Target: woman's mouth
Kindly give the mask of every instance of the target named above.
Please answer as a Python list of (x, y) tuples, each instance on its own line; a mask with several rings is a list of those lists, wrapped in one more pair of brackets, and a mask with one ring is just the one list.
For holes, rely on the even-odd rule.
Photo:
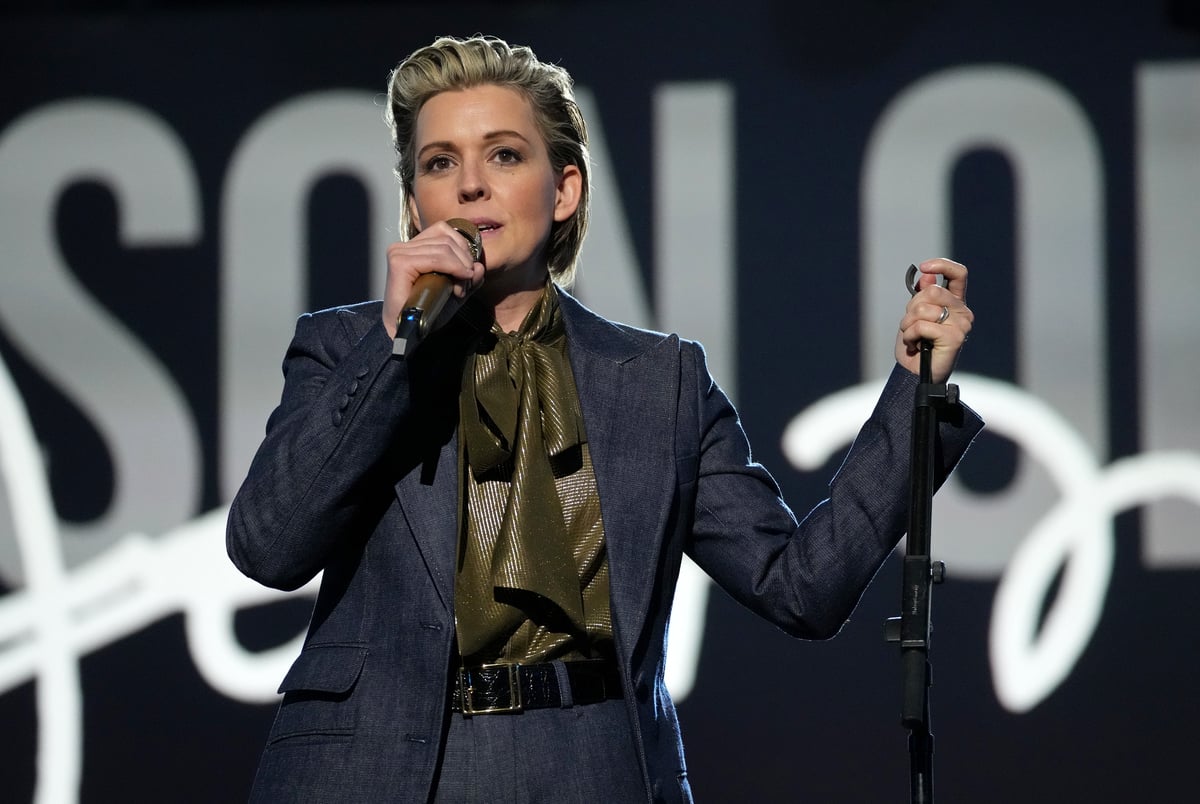
[(502, 225), (490, 220), (476, 220), (478, 221), (473, 221), (480, 232), (481, 235), (486, 236), (489, 232), (493, 232), (500, 229)]

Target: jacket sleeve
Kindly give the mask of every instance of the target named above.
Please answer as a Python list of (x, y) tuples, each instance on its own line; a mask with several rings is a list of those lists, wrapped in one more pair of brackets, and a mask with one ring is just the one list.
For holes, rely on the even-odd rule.
[(231, 506), (227, 529), (227, 550), (234, 564), (246, 575), (266, 585), (287, 590), (302, 586), (322, 569), (357, 512), (367, 476), (388, 448), (410, 404), (406, 361), (391, 359), (391, 342), (379, 320), (365, 328), (363, 315), (345, 309), (301, 316), (284, 361), (284, 387), (280, 403), (268, 420), (266, 435)]
[[(829, 487), (829, 495), (798, 522), (782, 498), (777, 483), (763, 467), (752, 460), (749, 445), (732, 404), (708, 374), (701, 348), (695, 347), (700, 445), (694, 520), (688, 552), (695, 561), (734, 598), (794, 636), (819, 639), (833, 637), (847, 619), (870, 581), (907, 528), (911, 410), (918, 378), (898, 365), (894, 368), (868, 421), (864, 424)], [(983, 425), (978, 416), (964, 405), (961, 423), (939, 422), (936, 477), (939, 487)]]

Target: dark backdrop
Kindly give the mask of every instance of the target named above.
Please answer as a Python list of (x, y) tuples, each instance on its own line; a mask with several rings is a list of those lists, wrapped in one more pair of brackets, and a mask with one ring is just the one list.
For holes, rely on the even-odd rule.
[[(221, 332), (240, 332), (226, 294), (245, 287), (282, 297), (286, 314), (367, 297), (382, 265), (380, 211), (353, 167), (329, 169), (297, 199), (268, 179), (307, 159), (289, 137), (312, 141), (296, 118), (270, 144), (270, 168), (236, 182), (248, 135), (279, 107), (331, 91), (370, 101), (399, 57), (443, 33), (493, 32), (566, 66), (590, 95), (610, 177), (603, 186), (621, 224), (641, 312), (601, 304), (610, 250), (585, 259), (581, 293), (605, 313), (707, 340), (721, 381), (732, 388), (757, 453), (801, 512), (819, 498), (836, 459), (802, 471), (782, 440), (790, 420), (810, 405), (880, 372), (881, 348), (905, 301), (900, 282), (906, 263), (945, 251), (973, 267), (970, 302), (980, 319), (961, 364), (963, 397), (971, 403), (973, 374), (1041, 399), (1081, 436), (1098, 468), (1170, 448), (1180, 463), (1142, 471), (1147, 491), (1120, 505), (1099, 484), (1082, 491), (1082, 510), (1099, 511), (1113, 556), (1094, 607), (1064, 615), (1084, 638), (1062, 672), (1022, 705), (998, 692), (996, 648), (988, 646), (1006, 559), (1062, 494), (1040, 474), (1023, 519), (991, 515), (1019, 478), (1023, 447), (998, 433), (983, 437), (961, 470), (962, 504), (934, 539), (967, 567), (937, 591), (934, 701), (938, 795), (955, 802), (1174, 801), (1194, 797), (1200, 657), (1194, 600), (1200, 556), (1195, 530), (1194, 342), (1200, 326), (1176, 311), (1196, 303), (1195, 228), (1200, 194), (1185, 180), (1200, 173), (1200, 36), (1191, 4), (1146, 2), (855, 0), (840, 3), (563, 1), (550, 3), (95, 3), (15, 9), (0, 19), (0, 354), (28, 414), (4, 413), (9, 457), (22, 424), (32, 424), (41, 460), (7, 468), (0, 504), (0, 670), (0, 799), (92, 802), (233, 801), (244, 796), (272, 715), (271, 682), (249, 678), (237, 693), (236, 669), (203, 644), (203, 594), (185, 605), (169, 602), (201, 571), (179, 547), (172, 564), (120, 546), (207, 543), (211, 562), (224, 562), (219, 523), (246, 439), (221, 434), (234, 415), (233, 364), (255, 367)], [(702, 625), (694, 683), (678, 697), (694, 790), (701, 801), (884, 801), (907, 795), (907, 758), (899, 711), (897, 652), (882, 641), (882, 621), (898, 608), (899, 577), (892, 559), (837, 640), (822, 645), (791, 641), (715, 590), (690, 618)], [(1054, 91), (1061, 107), (1087, 126), (1097, 182), (1073, 187), (1072, 146), (1025, 174), (1003, 138), (964, 149), (950, 161), (940, 198), (913, 193), (911, 208), (873, 199), (871, 156), (898, 102), (933, 76), (973, 78), (976, 68)], [(714, 142), (730, 174), (695, 163), (696, 209), (729, 209), (720, 234), (729, 258), (666, 274), (663, 248), (689, 233), (672, 215), (691, 185), (661, 173), (664, 152), (701, 155)], [(285, 602), (244, 601), (227, 623), (237, 645), (250, 653), (280, 645), (304, 626), (307, 598)], [(883, 219), (885, 245), (916, 231), (914, 251), (891, 254), (896, 292), (881, 332), (868, 321), (869, 227)], [(698, 147), (663, 122), (663, 95), (690, 86), (729, 103), (722, 130), (697, 130)], [(128, 235), (116, 175), (145, 181), (148, 208), (189, 207), (188, 223), (151, 223), (166, 234)], [(965, 86), (916, 145), (1008, 101), (982, 80)], [(1073, 215), (1095, 208), (1094, 260), (1038, 262), (1026, 255), (1030, 242), (1074, 254)], [(46, 478), (58, 525), (32, 530), (17, 514)], [(175, 156), (161, 158), (101, 120), (154, 125)], [(87, 592), (87, 568), (107, 557), (131, 574), (108, 595)], [(286, 200), (300, 210), (290, 245), (256, 220)], [(33, 544), (58, 530), (60, 575), (34, 570)], [(1061, 132), (1017, 104), (1031, 154)], [(731, 334), (677, 312), (693, 303), (728, 309)], [(1038, 611), (1049, 621), (1072, 571), (1051, 571)], [(298, 248), (303, 287), (287, 286), (270, 256)], [(276, 327), (263, 381), (278, 393), (277, 364), (291, 330)], [(362, 156), (385, 180), (390, 167), (386, 129), (378, 125), (378, 150)], [(1066, 198), (1041, 217), (1022, 218), (1046, 186)], [(1188, 497), (1167, 503), (1153, 526), (1142, 503), (1154, 496)], [(948, 220), (946, 236), (921, 239), (921, 220)], [(977, 558), (992, 543), (1009, 543), (998, 559)], [(185, 166), (180, 182), (163, 173), (163, 162)], [(57, 682), (76, 695), (38, 696)], [(51, 677), (76, 661), (75, 681)], [(246, 412), (261, 432), (265, 409)]]

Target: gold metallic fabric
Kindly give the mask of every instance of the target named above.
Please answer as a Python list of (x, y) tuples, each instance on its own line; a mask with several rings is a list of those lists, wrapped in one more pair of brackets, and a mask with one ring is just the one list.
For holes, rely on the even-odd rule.
[(465, 520), (456, 578), (455, 607), (460, 653), (467, 663), (588, 657), (596, 640), (611, 640), (607, 562), (599, 504), (578, 397), (566, 353), (566, 336), (554, 288), (550, 285), (516, 333), (505, 333), (495, 326), (467, 365), (460, 397), (460, 438), (464, 467)]

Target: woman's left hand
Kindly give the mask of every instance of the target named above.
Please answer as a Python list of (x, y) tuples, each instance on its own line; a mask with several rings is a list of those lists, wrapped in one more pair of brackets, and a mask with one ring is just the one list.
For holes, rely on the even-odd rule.
[[(974, 316), (966, 304), (967, 268), (963, 265), (944, 258), (925, 260), (919, 264), (918, 292), (909, 300), (902, 318), (896, 343), (896, 360), (914, 374), (919, 374), (920, 363), (919, 344), (922, 339), (933, 343), (931, 358), (931, 374), (934, 383), (944, 383), (953, 369), (959, 353), (972, 327)], [(946, 277), (947, 283), (944, 288), (938, 284), (938, 275)]]

